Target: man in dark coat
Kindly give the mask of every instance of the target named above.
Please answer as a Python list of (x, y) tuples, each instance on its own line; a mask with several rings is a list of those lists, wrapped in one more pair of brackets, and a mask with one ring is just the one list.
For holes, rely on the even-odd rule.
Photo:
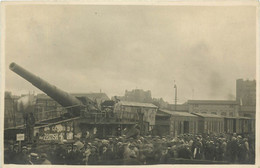
[(145, 164), (152, 164), (156, 161), (153, 160), (155, 159), (154, 148), (152, 144), (147, 144), (144, 146), (144, 150), (143, 153), (145, 157)]
[(74, 155), (73, 157), (72, 146), (72, 145), (71, 144), (67, 146), (67, 149), (65, 157), (65, 163), (68, 165), (72, 165), (74, 157), (73, 159)]
[(247, 150), (245, 144), (245, 143), (242, 139), (241, 137), (238, 141), (238, 159), (239, 163), (244, 163), (244, 162), (246, 159)]
[(162, 155), (160, 159), (160, 163), (163, 164), (167, 164), (169, 160), (172, 156), (170, 152), (169, 152), (171, 148), (169, 147), (163, 147)]
[(180, 145), (177, 149), (177, 152), (178, 158), (191, 159), (192, 159), (192, 153), (189, 147), (187, 146), (189, 145), (185, 145), (184, 144)]
[(55, 151), (54, 152), (55, 155), (53, 156), (55, 161), (55, 164), (61, 165), (65, 163), (66, 152), (65, 145), (60, 143), (60, 145), (59, 143)]
[(4, 162), (5, 164), (9, 164), (12, 163), (12, 160), (14, 156), (16, 153), (14, 151), (14, 147), (12, 144), (8, 146), (8, 150), (5, 150), (4, 153)]
[(217, 144), (216, 142), (215, 156), (215, 160), (219, 161), (223, 161), (224, 151), (221, 140), (218, 140)]
[(42, 163), (40, 164), (45, 165), (51, 165), (51, 162), (47, 159), (47, 155), (48, 154), (44, 153), (40, 155), (42, 156), (41, 157)]
[(99, 161), (99, 157), (98, 152), (96, 146), (92, 146), (91, 149), (91, 153), (88, 158), (88, 165), (97, 165)]
[(202, 144), (199, 137), (197, 137), (194, 141), (192, 145), (193, 158), (196, 159), (201, 159), (202, 157)]
[(11, 154), (10, 157), (10, 163), (15, 164), (19, 164), (19, 156), (20, 154), (19, 149), (19, 145), (17, 144), (15, 144), (13, 148), (12, 156)]
[(235, 163), (237, 159), (238, 150), (239, 146), (238, 148), (238, 143), (236, 137), (232, 137), (231, 141), (227, 144), (227, 151), (229, 151), (229, 160), (231, 163)]
[(76, 144), (75, 145), (74, 143), (73, 148), (71, 155), (72, 159), (71, 161), (72, 165), (78, 165), (83, 164), (83, 152), (82, 154), (79, 148), (78, 148)]
[(31, 164), (28, 154), (28, 150), (26, 146), (23, 146), (22, 148), (22, 152), (19, 153), (17, 157), (18, 164)]
[(215, 151), (216, 153), (215, 149), (216, 151), (215, 145), (213, 140), (208, 140), (205, 145), (205, 159), (208, 160), (214, 160), (215, 156)]
[(112, 159), (113, 155), (111, 150), (110, 148), (109, 150), (107, 145), (105, 145), (104, 144), (103, 149), (101, 156), (101, 162), (105, 164), (106, 162)]

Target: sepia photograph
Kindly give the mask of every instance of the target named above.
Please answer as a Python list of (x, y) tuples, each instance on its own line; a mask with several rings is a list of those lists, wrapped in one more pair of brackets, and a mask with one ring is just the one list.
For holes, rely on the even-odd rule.
[(24, 3), (4, 2), (2, 6), (2, 29), (3, 39), (1, 60), (3, 67), (2, 107), (1, 111), (3, 126), (2, 150), (4, 166), (17, 165), (94, 165), (98, 166), (121, 165), (256, 165), (258, 147), (256, 148), (257, 74), (257, 23), (257, 3), (234, 4), (217, 3), (204, 5), (200, 4), (178, 3), (94, 3), (87, 4), (67, 3)]

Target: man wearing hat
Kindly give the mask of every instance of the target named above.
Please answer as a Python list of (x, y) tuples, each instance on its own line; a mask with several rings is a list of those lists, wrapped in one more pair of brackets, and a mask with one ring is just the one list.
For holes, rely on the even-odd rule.
[(14, 145), (10, 144), (8, 147), (8, 150), (5, 150), (4, 153), (4, 162), (5, 164), (9, 164), (12, 163), (13, 158), (15, 154), (14, 149)]
[(124, 150), (123, 157), (125, 159), (130, 159), (131, 149), (130, 151), (129, 144), (128, 143), (124, 143), (123, 146)]
[(88, 165), (97, 165), (99, 160), (99, 157), (97, 147), (92, 145), (91, 148), (91, 153), (88, 158)]
[(102, 162), (103, 163), (104, 163), (113, 159), (113, 154), (111, 150), (111, 148), (109, 148), (109, 145), (107, 143), (103, 145), (102, 150), (103, 148), (102, 153), (100, 157)]
[(154, 151), (154, 147), (152, 143), (149, 143), (145, 145), (144, 148), (143, 155), (144, 153), (145, 159), (145, 163), (148, 164), (154, 163), (155, 156)]
[(54, 151), (52, 156), (50, 156), (51, 160), (52, 165), (53, 164), (57, 164), (60, 165), (65, 163), (66, 152), (66, 148), (64, 142), (62, 141), (58, 143), (57, 146)]
[(239, 145), (238, 147), (238, 142), (236, 136), (233, 136), (231, 140), (228, 144), (228, 150), (230, 153), (230, 161), (231, 163), (235, 163), (237, 159), (238, 151)]
[(73, 144), (72, 156), (73, 160), (72, 158), (72, 163), (70, 163), (74, 165), (78, 165), (82, 164), (83, 160), (83, 155), (80, 151), (80, 148), (81, 150), (84, 146), (84, 145), (82, 146), (77, 144)]
[(204, 151), (205, 157), (205, 159), (208, 160), (213, 160), (215, 155), (215, 145), (213, 141), (209, 139), (208, 139), (205, 145), (205, 151), (204, 149), (205, 153)]
[(124, 149), (123, 144), (124, 143), (119, 141), (116, 145), (115, 143), (114, 151), (116, 160), (117, 159), (122, 159), (123, 157)]
[(162, 149), (162, 154), (160, 159), (160, 163), (163, 164), (167, 164), (168, 161), (171, 157), (171, 155), (169, 151), (170, 151), (171, 147), (169, 147), (163, 146)]
[(248, 156), (248, 149), (249, 147), (246, 143), (246, 139), (242, 139), (242, 137), (240, 136), (238, 136), (238, 159), (239, 163), (243, 163), (247, 160)]
[(135, 143), (133, 142), (134, 143), (130, 143), (129, 147), (130, 151), (130, 158), (137, 158), (139, 153), (137, 148), (135, 147)]
[(19, 145), (18, 144), (14, 144), (13, 146), (13, 150), (11, 152), (9, 156), (11, 157), (9, 157), (10, 163), (19, 164), (19, 159), (20, 161), (19, 156), (20, 154), (19, 149)]
[(85, 163), (86, 166), (88, 164), (88, 160), (90, 153), (91, 155), (91, 150), (92, 144), (91, 143), (87, 143), (85, 149), (84, 154), (84, 158), (83, 160)]
[(70, 165), (72, 160), (73, 160), (72, 147), (71, 143), (70, 145), (69, 143), (67, 146), (65, 157), (65, 163), (68, 165)]
[(42, 163), (40, 164), (45, 165), (51, 165), (51, 163), (47, 158), (47, 154), (46, 153), (42, 153), (40, 157), (40, 158), (42, 161)]
[(76, 141), (73, 145), (73, 147), (77, 148), (74, 150), (76, 151), (77, 150), (81, 150), (84, 146), (84, 144), (80, 141)]
[(219, 138), (218, 139), (215, 146), (215, 160), (220, 161), (224, 160), (223, 159), (224, 153), (224, 149), (222, 147), (222, 140), (223, 139)]
[(29, 158), (28, 154), (28, 150), (26, 146), (23, 146), (22, 148), (22, 152), (20, 153), (18, 153), (17, 158), (18, 164), (31, 164)]
[(249, 139), (245, 138), (243, 140), (244, 144), (245, 149), (244, 147), (245, 150), (245, 161), (247, 162), (249, 158), (249, 151), (250, 153), (249, 149), (249, 145), (248, 140)]
[(192, 148), (193, 158), (196, 159), (201, 159), (202, 157), (203, 150), (202, 149), (202, 144), (199, 136), (198, 136), (193, 143)]

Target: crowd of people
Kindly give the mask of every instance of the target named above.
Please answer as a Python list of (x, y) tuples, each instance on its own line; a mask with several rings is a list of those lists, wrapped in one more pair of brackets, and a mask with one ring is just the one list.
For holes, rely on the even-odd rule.
[(47, 164), (70, 165), (112, 165), (121, 164), (128, 165), (139, 164), (143, 165), (148, 164), (171, 164), (177, 159), (183, 159), (184, 161), (191, 160), (211, 161), (217, 163), (228, 163), (233, 164), (254, 163), (255, 153), (255, 146), (254, 137), (247, 135), (238, 135), (234, 133), (233, 135), (221, 134), (220, 135), (208, 134), (192, 135), (194, 134), (184, 134), (174, 138), (167, 136), (160, 137), (158, 136), (140, 136), (127, 138), (124, 136), (114, 137), (103, 139), (93, 138), (95, 139), (76, 139), (72, 144), (65, 141), (49, 145), (49, 149), (46, 148), (39, 150), (36, 145), (30, 148), (23, 146), (20, 151), (17, 144), (9, 146), (9, 150), (5, 150), (5, 164)]

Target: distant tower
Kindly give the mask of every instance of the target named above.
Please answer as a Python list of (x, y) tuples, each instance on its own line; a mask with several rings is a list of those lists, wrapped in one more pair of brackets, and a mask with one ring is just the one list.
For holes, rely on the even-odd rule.
[(236, 82), (236, 99), (239, 103), (240, 101), (240, 105), (251, 106), (255, 106), (256, 104), (256, 81), (254, 80), (249, 80), (237, 79)]

